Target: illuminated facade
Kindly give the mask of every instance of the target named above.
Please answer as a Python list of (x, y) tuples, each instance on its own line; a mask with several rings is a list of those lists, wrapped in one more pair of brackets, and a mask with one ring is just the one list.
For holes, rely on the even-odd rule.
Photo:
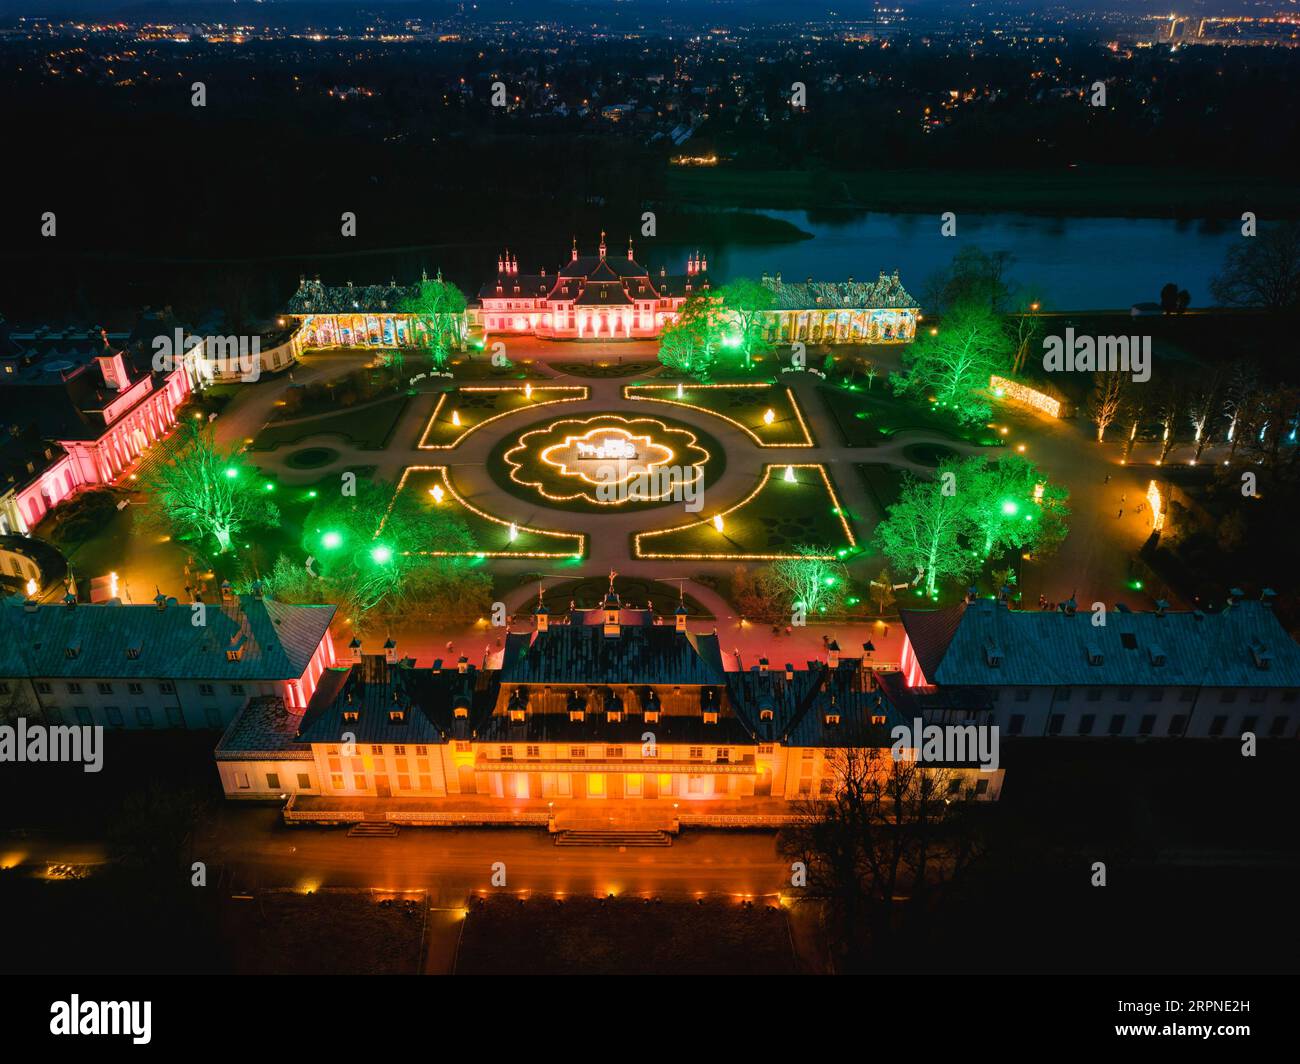
[[(892, 727), (903, 722), (869, 667), (832, 649), (826, 662), (772, 670), (764, 659), (752, 672), (725, 672), (716, 634), (689, 633), (683, 608), (665, 625), (648, 609), (625, 609), (612, 591), (595, 611), (571, 610), (555, 617), (539, 604), (531, 631), (509, 634), (499, 660), (482, 670), (463, 659), (448, 667), (417, 668), (400, 658), (390, 639), (383, 656), (362, 654), (355, 643), (353, 662), (329, 671), (305, 713), (287, 713), (275, 706), (255, 705), (231, 726), (216, 752), (226, 797), (271, 798), (287, 793), (296, 797), (287, 819), (330, 821), (377, 817), (405, 823), (441, 823), (437, 799), (474, 803), (504, 819), (562, 811), (575, 803), (603, 802), (612, 815), (622, 802), (679, 816), (693, 803), (740, 806), (780, 816), (792, 812), (791, 803), (832, 794), (837, 749), (873, 749), (888, 758)], [(981, 798), (996, 798), (1002, 774), (961, 766)]]
[[(465, 312), (461, 339), (524, 336), (555, 340), (620, 341), (657, 338), (665, 325), (675, 320), (689, 297), (713, 293), (706, 254), (690, 254), (684, 273), (670, 274), (664, 266), (654, 273), (636, 261), (630, 239), (626, 254), (610, 254), (603, 233), (595, 255), (582, 255), (575, 240), (568, 261), (553, 272), (520, 273), (518, 259), (507, 251), (498, 258), (495, 278), (482, 285)], [(771, 309), (762, 313), (762, 333), (771, 342), (848, 343), (905, 343), (914, 339), (920, 309), (895, 274), (881, 272), (876, 282), (782, 282), (781, 275), (763, 276), (760, 283), (771, 292)], [(368, 346), (385, 347), (423, 346), (427, 341), (424, 323), (397, 309), (418, 294), (418, 286), (326, 286), (303, 278), (285, 313), (299, 323), (302, 347)]]

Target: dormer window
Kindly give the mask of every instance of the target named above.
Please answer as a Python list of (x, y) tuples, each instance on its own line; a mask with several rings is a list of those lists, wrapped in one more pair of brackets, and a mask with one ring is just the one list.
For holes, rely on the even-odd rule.
[(355, 709), (345, 709), (342, 714), (343, 721), (347, 723), (354, 723), (359, 721), (359, 711)]
[(525, 721), (526, 711), (521, 708), (513, 708), (509, 710), (509, 718), (511, 722), (517, 723), (521, 723)]
[(1103, 653), (1099, 647), (1095, 644), (1090, 644), (1087, 651), (1088, 655), (1088, 661), (1091, 666), (1101, 666), (1104, 661)]
[(468, 708), (462, 705), (454, 707), (454, 717), (457, 719), (467, 719), (468, 715)]
[(646, 709), (644, 716), (646, 723), (658, 723), (660, 719), (660, 711), (657, 709)]
[(841, 719), (839, 713), (827, 713), (824, 719), (826, 726), (835, 726), (839, 724)]
[(718, 724), (718, 711), (703, 711), (703, 723), (708, 724)]
[(623, 718), (623, 713), (621, 709), (614, 709), (607, 712), (607, 718), (609, 722), (614, 723), (621, 722)]
[(126, 655), (129, 660), (139, 660), (142, 650), (142, 642), (138, 641), (130, 644), (126, 647)]
[(884, 725), (886, 722), (886, 717), (883, 715), (876, 715), (872, 714), (870, 718), (870, 723), (873, 725)]
[(769, 722), (774, 719), (774, 713), (772, 709), (768, 708), (764, 709), (760, 709), (759, 716), (760, 721)]
[(585, 711), (581, 709), (574, 709), (569, 711), (569, 718), (571, 722), (583, 722), (585, 719)]
[(75, 659), (79, 656), (81, 645), (79, 641), (68, 643), (65, 649), (65, 657), (70, 660)]
[(395, 707), (389, 710), (389, 717), (390, 723), (400, 724), (405, 723), (406, 716), (404, 708), (399, 707)]

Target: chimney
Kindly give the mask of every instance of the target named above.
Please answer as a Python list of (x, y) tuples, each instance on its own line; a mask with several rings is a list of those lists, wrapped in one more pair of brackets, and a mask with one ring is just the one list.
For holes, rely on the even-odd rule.
[(394, 639), (390, 635), (383, 645), (386, 664), (395, 665), (398, 661), (397, 645)]

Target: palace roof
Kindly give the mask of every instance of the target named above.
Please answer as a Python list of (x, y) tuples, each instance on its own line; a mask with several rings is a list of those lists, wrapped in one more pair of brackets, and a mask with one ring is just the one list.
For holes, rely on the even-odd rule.
[[(728, 674), (727, 681), (735, 710), (757, 742), (799, 746), (888, 746), (890, 729), (903, 720), (878, 689), (872, 688), (870, 672), (862, 669), (860, 659), (841, 659), (835, 670), (811, 660), (806, 669), (770, 670)], [(872, 718), (884, 718), (883, 722), (873, 723)], [(770, 710), (771, 720), (763, 719)]]
[(1300, 648), (1286, 633), (1265, 601), (1237, 601), (1219, 613), (1155, 611), (1139, 613), (1110, 608), (1104, 625), (1094, 625), (1091, 611), (1012, 611), (1003, 603), (983, 599), (937, 611), (902, 610), (902, 619), (909, 640), (929, 683), (942, 685), (1300, 687)]
[(0, 676), (34, 678), (259, 681), (301, 678), (328, 629), (337, 607), (290, 605), (243, 595), (235, 602), (206, 604), (205, 624), (195, 625), (192, 607), (167, 598), (162, 605), (84, 604), (44, 604), (7, 600), (0, 609)]
[(918, 304), (902, 285), (897, 270), (890, 276), (881, 271), (876, 282), (864, 283), (852, 281), (840, 282), (826, 282), (809, 280), (803, 283), (787, 283), (782, 281), (779, 274), (774, 277), (763, 275), (761, 283), (773, 291), (775, 310), (844, 309), (918, 309)]
[(652, 625), (621, 628), (619, 636), (605, 636), (599, 624), (551, 625), (546, 632), (512, 633), (506, 639), (500, 675), (502, 683), (721, 685), (725, 680), (716, 634), (679, 634), (673, 627)]
[(418, 297), (421, 285), (398, 286), (394, 280), (387, 285), (353, 286), (350, 281), (341, 286), (324, 286), (318, 277), (309, 281), (304, 277), (286, 305), (286, 312), (292, 314), (330, 314), (371, 313), (382, 311), (398, 311), (406, 300)]
[(707, 289), (709, 285), (707, 272), (698, 256), (691, 261), (691, 273), (670, 276), (664, 271), (653, 277), (646, 268), (626, 255), (608, 256), (603, 243), (601, 253), (594, 255), (576, 254), (554, 273), (520, 274), (517, 261), (508, 252), (499, 260), (496, 277), (480, 286), (478, 299), (530, 298), (588, 306), (611, 305), (628, 305), (637, 299), (655, 300), (685, 295), (688, 283), (692, 288)]

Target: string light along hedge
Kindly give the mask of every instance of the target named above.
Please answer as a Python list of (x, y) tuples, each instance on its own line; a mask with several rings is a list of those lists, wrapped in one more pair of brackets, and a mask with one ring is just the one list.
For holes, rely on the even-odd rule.
[[(685, 426), (669, 425), (658, 419), (649, 417), (628, 417), (616, 414), (600, 414), (585, 418), (563, 418), (523, 433), (503, 457), (513, 484), (531, 489), (550, 502), (565, 502), (579, 499), (591, 504), (608, 507), (624, 506), (630, 501), (656, 501), (680, 488), (694, 484), (703, 478), (705, 466), (711, 458), (710, 452), (700, 444), (695, 433)], [(528, 439), (555, 433), (571, 426), (575, 431), (573, 435), (565, 435), (564, 440), (546, 447), (534, 457), (548, 469), (559, 470), (558, 476), (564, 476), (568, 462), (550, 457), (552, 453), (578, 441), (584, 441), (603, 430), (622, 433), (626, 438), (635, 436), (634, 429), (646, 425), (651, 432), (657, 427), (660, 438), (646, 437), (651, 446), (667, 452), (667, 456), (643, 471), (626, 471), (621, 480), (600, 482), (583, 473), (569, 474), (591, 486), (620, 484), (644, 475), (654, 477), (656, 469), (676, 466), (691, 470), (690, 479), (666, 485), (666, 492), (640, 500), (603, 500), (581, 488), (568, 494), (548, 491), (541, 479), (526, 469), (524, 461), (514, 457), (521, 452), (529, 452)], [(684, 442), (679, 450), (674, 450), (660, 440), (684, 436)]]
[[(467, 551), (446, 551), (432, 550), (413, 552), (423, 555), (441, 557), (523, 558), (578, 559), (586, 556), (586, 534), (541, 529), (502, 519), (477, 508), (456, 491), (448, 475), (448, 467), (442, 465), (407, 466), (400, 479), (393, 499), (406, 488), (412, 474), (431, 473), (442, 483), (434, 485), (443, 489), (443, 497), (433, 504), (443, 506), (445, 500), (449, 500), (477, 518), (503, 528), (502, 541), (507, 544), (519, 536), (528, 535), (556, 541), (557, 545), (567, 541), (573, 544), (572, 549), (547, 551), (536, 549), (483, 549)], [(381, 534), (392, 504), (376, 532), (376, 538)], [(435, 488), (429, 488), (431, 495)]]
[[(641, 393), (664, 392), (677, 393), (678, 384), (666, 385), (628, 385), (623, 388), (623, 397), (628, 400), (663, 403), (705, 413), (728, 422), (745, 433), (761, 448), (782, 448), (791, 447), (810, 448), (815, 446), (815, 442), (805, 420), (793, 390), (787, 387), (782, 390), (798, 425), (800, 438), (795, 441), (765, 439), (751, 427), (731, 416), (706, 406), (689, 402), (684, 399), (673, 398)], [(753, 383), (728, 383), (683, 385), (683, 391), (762, 389), (775, 392), (776, 386), (770, 383), (757, 382)]]
[[(589, 388), (585, 386), (557, 386), (551, 385), (535, 386), (530, 383), (519, 385), (481, 386), (465, 386), (441, 394), (420, 438), (417, 449), (426, 450), (450, 450), (460, 445), (470, 434), (499, 419), (518, 413), (560, 403), (577, 402), (589, 398)], [(428, 442), (430, 434), (437, 424), (450, 396), (475, 393), (518, 393), (527, 397), (530, 401), (513, 408), (496, 413), (482, 420), (464, 426), (463, 431), (450, 442), (440, 444)], [(539, 400), (531, 398), (543, 394), (556, 396)], [(457, 416), (460, 412), (454, 407), (450, 416)]]
[[(710, 526), (720, 541), (725, 536), (730, 516), (737, 515), (736, 520), (744, 519), (740, 512), (771, 485), (778, 489), (790, 480), (793, 470), (814, 470), (826, 492), (826, 498), (842, 529), (848, 549), (857, 549), (857, 541), (825, 467), (819, 463), (801, 464), (767, 464), (760, 482), (749, 495), (728, 509), (674, 528), (637, 533), (633, 538), (634, 556), (640, 559), (672, 559), (758, 561), (771, 561), (810, 557), (822, 560), (838, 560), (843, 555), (834, 551), (816, 555), (806, 555), (789, 552), (764, 553), (726, 550), (721, 548), (715, 551), (688, 551), (654, 550), (654, 540)], [(800, 486), (807, 486), (805, 482), (799, 481)]]

